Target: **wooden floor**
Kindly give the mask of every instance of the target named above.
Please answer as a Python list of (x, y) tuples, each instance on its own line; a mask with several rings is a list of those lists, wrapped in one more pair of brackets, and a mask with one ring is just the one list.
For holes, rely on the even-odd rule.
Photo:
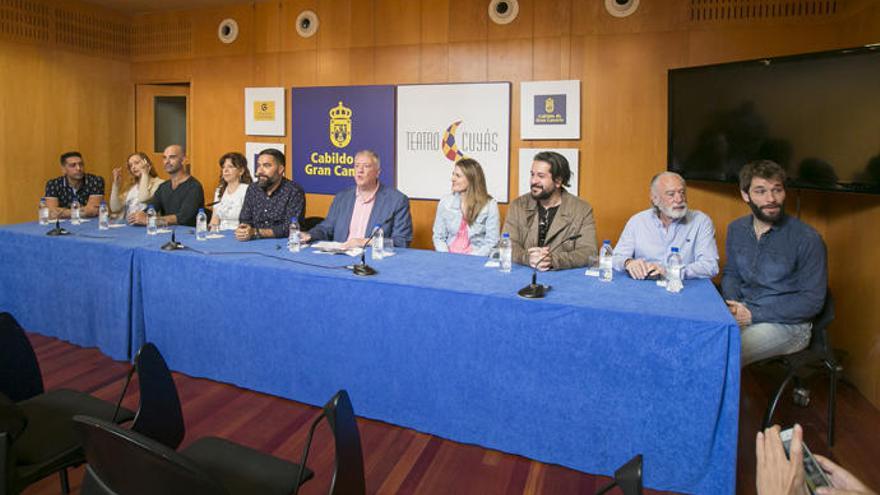
[[(461, 444), (379, 422), (358, 419), (364, 454), (368, 493), (395, 494), (591, 494), (606, 483), (607, 479), (474, 446)], [(300, 456), (309, 423), (318, 411), (313, 407), (203, 379), (196, 379), (175, 373), (175, 380), (181, 397), (187, 429), (184, 445), (204, 435), (221, 436), (286, 459), (297, 460)], [(775, 418), (786, 424), (797, 421), (803, 425), (808, 444), (815, 452), (829, 455), (851, 470), (871, 487), (880, 488), (880, 413), (851, 386), (844, 384), (839, 388), (837, 440), (833, 451), (828, 449), (825, 440), (825, 386), (813, 384), (813, 405), (799, 409), (786, 400)], [(128, 364), (113, 361), (94, 349), (83, 349), (52, 338), (29, 334), (40, 362), (47, 390), (62, 387), (87, 391), (106, 400), (117, 400)], [(738, 493), (754, 494), (754, 436), (775, 378), (773, 370), (747, 370), (744, 374), (741, 404), (740, 439), (737, 473)], [(318, 475), (299, 492), (306, 494), (327, 494), (332, 472), (333, 452), (329, 431), (323, 426), (316, 437), (308, 464)], [(29, 488), (25, 494), (60, 494), (58, 476), (52, 476)], [(71, 472), (72, 490), (77, 494), (82, 474), (82, 467)], [(132, 409), (137, 405), (137, 389), (134, 385), (123, 403)]]

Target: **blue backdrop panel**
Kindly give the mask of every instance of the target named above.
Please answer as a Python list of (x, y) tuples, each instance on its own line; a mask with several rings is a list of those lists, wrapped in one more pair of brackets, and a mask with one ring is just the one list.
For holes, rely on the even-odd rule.
[(338, 267), (352, 262), (351, 258), (302, 253), (293, 256), (272, 240), (240, 244), (230, 238), (198, 244), (184, 236), (184, 243), (218, 253), (245, 250), (337, 268), (318, 268), (250, 254), (210, 256), (191, 252), (164, 253), (154, 248), (137, 250), (135, 262), (143, 319), (134, 329), (136, 339), (156, 342), (174, 369), (318, 405), (340, 388), (348, 388), (359, 414), (463, 442), (472, 443), (592, 473), (608, 474), (636, 453), (645, 454), (645, 484), (654, 488), (700, 493), (734, 492), (739, 390), (739, 337), (736, 325), (710, 281), (687, 281), (684, 292), (674, 296), (651, 282), (638, 282), (619, 275), (610, 285), (583, 275), (580, 270), (541, 274), (542, 280), (555, 286), (544, 301), (525, 301), (514, 294), (529, 279), (530, 271), (517, 266), (510, 275), (482, 267), (483, 259), (414, 250), (398, 250), (399, 255), (372, 263), (380, 274), (364, 280)]
[(394, 86), (293, 87), (291, 93), (292, 108), (291, 117), (292, 148), (290, 160), (294, 178), (309, 193), (333, 194), (354, 185), (352, 177), (354, 156), (360, 150), (371, 149), (379, 155), (382, 169), (380, 179), (383, 184), (394, 186), (395, 172), (394, 144), (395, 134), (395, 105)]

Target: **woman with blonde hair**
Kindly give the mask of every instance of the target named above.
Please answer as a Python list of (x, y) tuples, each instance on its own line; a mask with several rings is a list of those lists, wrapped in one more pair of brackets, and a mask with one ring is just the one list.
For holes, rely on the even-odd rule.
[(213, 215), (210, 224), (213, 229), (218, 228), (222, 230), (235, 230), (239, 225), (239, 217), (248, 186), (252, 181), (246, 158), (241, 153), (231, 152), (223, 155), (219, 161), (221, 173), (217, 190), (215, 190)]
[(451, 194), (444, 196), (438, 205), (433, 230), (433, 243), (437, 251), (486, 256), (497, 243), (499, 238), (500, 218), (497, 202), (488, 194), (483, 170), (477, 161), (469, 158), (462, 158), (456, 162), (452, 175)]
[(128, 179), (123, 187), (122, 166), (112, 169), (112, 176), (113, 180), (109, 205), (112, 214), (128, 216), (145, 209), (157, 190), (164, 180), (159, 178), (148, 156), (143, 151), (130, 154), (127, 159)]

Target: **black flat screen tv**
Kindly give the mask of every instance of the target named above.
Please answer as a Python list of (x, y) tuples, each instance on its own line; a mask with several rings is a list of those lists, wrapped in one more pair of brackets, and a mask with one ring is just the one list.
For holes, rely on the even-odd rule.
[(668, 76), (668, 170), (677, 172), (689, 180), (737, 182), (739, 170), (744, 164), (757, 159), (773, 160), (786, 168), (790, 187), (880, 194), (880, 44), (859, 48), (670, 70)]

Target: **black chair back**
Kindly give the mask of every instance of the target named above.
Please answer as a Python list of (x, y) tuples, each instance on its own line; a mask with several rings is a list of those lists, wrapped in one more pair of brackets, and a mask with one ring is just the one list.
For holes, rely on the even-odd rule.
[(826, 297), (821, 311), (813, 320), (812, 333), (810, 345), (810, 350), (824, 356), (832, 351), (828, 336), (827, 328), (835, 318), (835, 307), (833, 298), (830, 289), (826, 293)]
[(19, 402), (44, 393), (44, 387), (38, 362), (34, 351), (23, 329), (12, 315), (4, 311), (0, 316), (0, 392), (14, 402)]
[(177, 449), (185, 436), (185, 427), (180, 400), (173, 378), (166, 362), (156, 346), (151, 343), (146, 343), (141, 348), (135, 358), (135, 369), (138, 375), (140, 396), (139, 410), (130, 429), (157, 441), (172, 449)]
[[(300, 466), (305, 468), (314, 431), (322, 419), (326, 419), (334, 436), (335, 448), (335, 469), (329, 493), (333, 495), (357, 495), (366, 493), (363, 459), (359, 433), (354, 412), (349, 396), (345, 390), (340, 390), (325, 404), (322, 413), (312, 422)], [(302, 471), (297, 486), (297, 490), (303, 479)]]
[(325, 217), (313, 216), (311, 217), (305, 217), (300, 227), (302, 232), (307, 232), (321, 223)]
[(99, 494), (153, 495), (159, 493), (170, 495), (189, 495), (193, 494), (224, 495), (226, 490), (192, 462), (164, 445), (138, 433), (98, 419), (85, 416), (74, 416), (75, 427), (82, 439), (88, 464), (87, 473), (90, 480), (84, 481), (82, 493), (86, 495)]

